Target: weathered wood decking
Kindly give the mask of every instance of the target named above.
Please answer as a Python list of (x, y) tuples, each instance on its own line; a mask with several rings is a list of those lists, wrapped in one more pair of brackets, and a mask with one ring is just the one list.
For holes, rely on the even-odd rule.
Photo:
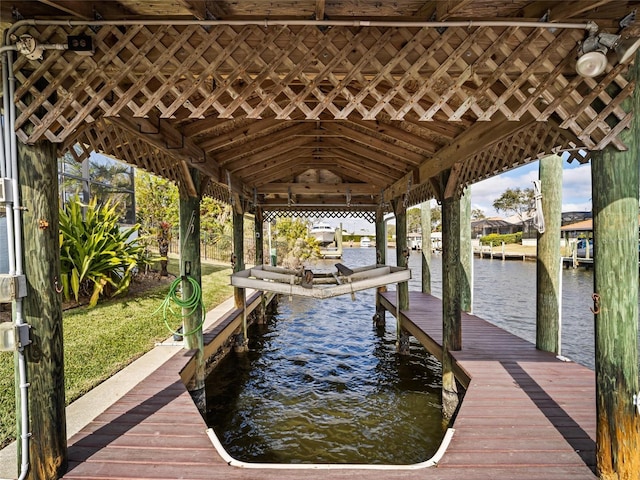
[[(178, 374), (188, 364), (189, 352), (177, 354), (70, 440), (69, 450), (70, 464), (65, 479), (171, 479), (175, 478), (210, 479), (286, 478), (361, 479), (406, 479), (410, 478), (445, 479), (581, 479), (595, 478), (589, 467), (594, 461), (595, 406), (594, 373), (576, 364), (561, 362), (552, 355), (537, 351), (531, 344), (471, 315), (463, 315), (463, 351), (454, 353), (461, 375), (469, 387), (454, 424), (456, 431), (446, 454), (438, 466), (424, 470), (288, 470), (284, 469), (250, 470), (228, 466), (215, 450), (205, 432), (206, 426)], [(407, 327), (437, 354), (441, 335), (441, 302), (434, 297), (411, 292), (410, 309), (402, 313)], [(227, 316), (208, 336), (214, 337), (238, 317), (236, 313)], [(394, 311), (395, 292), (387, 292), (382, 300), (386, 308)]]

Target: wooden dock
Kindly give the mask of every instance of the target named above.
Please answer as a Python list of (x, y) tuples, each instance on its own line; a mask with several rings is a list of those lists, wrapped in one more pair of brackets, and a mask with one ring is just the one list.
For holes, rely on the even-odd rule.
[[(468, 389), (454, 423), (455, 433), (447, 451), (437, 467), (418, 470), (317, 469), (312, 471), (285, 469), (252, 470), (228, 466), (214, 449), (206, 433), (206, 425), (179, 376), (190, 360), (190, 352), (179, 352), (71, 439), (69, 445), (69, 469), (65, 479), (266, 479), (310, 478), (337, 479), (408, 479), (412, 478), (441, 479), (554, 479), (563, 480), (595, 478), (590, 467), (594, 465), (595, 399), (593, 372), (576, 364), (558, 361), (553, 355), (537, 351), (531, 344), (502, 330), (475, 316), (463, 315), (463, 350), (454, 354), (461, 379)], [(437, 356), (441, 353), (441, 301), (434, 297), (411, 292), (410, 309), (402, 313), (405, 326)], [(228, 331), (229, 325), (238, 321), (239, 311), (231, 312), (206, 335), (210, 341)], [(385, 308), (395, 312), (395, 292), (387, 292), (382, 299)]]

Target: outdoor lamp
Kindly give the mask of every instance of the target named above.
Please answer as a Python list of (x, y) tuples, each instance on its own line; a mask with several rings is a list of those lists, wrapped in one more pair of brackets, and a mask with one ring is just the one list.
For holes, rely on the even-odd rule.
[(596, 34), (593, 31), (583, 42), (578, 51), (578, 58), (576, 64), (576, 71), (580, 76), (592, 78), (601, 75), (605, 70), (608, 62), (606, 55), (610, 49), (614, 49), (618, 58), (618, 62), (625, 62), (635, 52), (640, 44), (640, 38), (633, 38), (622, 39), (620, 35), (603, 32)]

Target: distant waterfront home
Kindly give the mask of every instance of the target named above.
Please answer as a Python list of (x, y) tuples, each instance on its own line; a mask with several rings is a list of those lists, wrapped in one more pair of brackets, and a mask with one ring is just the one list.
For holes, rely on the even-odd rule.
[(522, 230), (522, 224), (515, 224), (499, 217), (493, 217), (482, 219), (471, 222), (472, 238), (477, 238), (481, 236), (485, 236), (491, 234), (508, 234), (517, 232)]

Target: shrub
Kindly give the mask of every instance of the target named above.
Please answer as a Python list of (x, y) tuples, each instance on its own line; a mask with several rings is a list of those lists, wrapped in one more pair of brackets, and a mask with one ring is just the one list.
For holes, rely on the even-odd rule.
[(513, 234), (491, 234), (484, 236), (480, 238), (480, 243), (483, 245), (500, 245), (503, 241), (505, 244), (522, 243), (522, 232), (517, 232)]
[(129, 242), (130, 236), (138, 230), (139, 224), (124, 230), (119, 229), (117, 205), (106, 204), (98, 206), (94, 198), (86, 207), (77, 197), (68, 202), (60, 211), (60, 249), (62, 282), (65, 299), (69, 300), (72, 294), (77, 302), (81, 293), (90, 296), (89, 306), (95, 306), (100, 296), (104, 294), (114, 296), (128, 289), (133, 273), (144, 259), (143, 248), (137, 242)]

